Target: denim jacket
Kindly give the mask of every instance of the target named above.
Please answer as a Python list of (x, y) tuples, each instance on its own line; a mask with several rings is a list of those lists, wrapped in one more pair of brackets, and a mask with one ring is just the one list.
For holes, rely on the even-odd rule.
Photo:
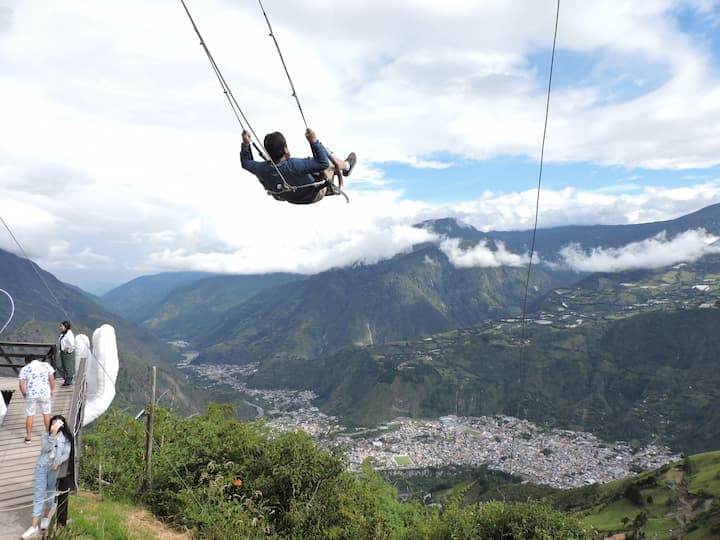
[(57, 439), (53, 437), (48, 433), (43, 433), (41, 444), (41, 452), (38, 460), (38, 464), (49, 466), (57, 464), (60, 465), (69, 459), (71, 448), (71, 443), (62, 432), (59, 432)]
[[(326, 170), (330, 164), (327, 151), (320, 141), (310, 144), (314, 158), (289, 158), (280, 162), (277, 166), (288, 185), (300, 186), (316, 182), (313, 174)], [(271, 161), (254, 161), (251, 144), (242, 143), (240, 155), (242, 167), (256, 176), (264, 187), (271, 192), (276, 192), (282, 190), (282, 181)], [(281, 198), (289, 202), (300, 203), (311, 201), (315, 196), (317, 189), (313, 188), (305, 188), (292, 192), (283, 193)]]

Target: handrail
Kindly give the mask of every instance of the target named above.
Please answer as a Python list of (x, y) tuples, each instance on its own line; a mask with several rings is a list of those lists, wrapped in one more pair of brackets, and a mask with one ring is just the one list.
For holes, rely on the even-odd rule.
[[(24, 365), (26, 360), (32, 360), (39, 359), (49, 361), (54, 368), (57, 344), (51, 343), (11, 342), (0, 341), (0, 359), (4, 358), (8, 363), (0, 363), (0, 367), (5, 368), (11, 368), (17, 373)], [(46, 349), (46, 352), (29, 352), (9, 351), (5, 348), (38, 349)], [(23, 360), (18, 363), (12, 361), (16, 359)]]
[(48, 343), (26, 342), (20, 342), (0, 341), (0, 346), (11, 346), (34, 347), (55, 347), (55, 343)]
[(67, 522), (69, 494), (77, 492), (79, 475), (79, 463), (81, 447), (81, 433), (83, 420), (87, 381), (86, 376), (86, 359), (81, 357), (76, 369), (71, 405), (67, 419), (69, 427), (74, 435), (69, 459), (61, 465), (58, 471), (57, 484), (58, 498), (56, 516), (56, 522), (60, 525), (65, 526)]
[[(58, 472), (58, 479), (66, 478), (70, 478), (73, 484), (72, 491), (77, 491), (78, 488), (77, 481), (79, 474), (79, 457), (80, 437), (84, 412), (84, 406), (87, 380), (86, 377), (86, 358), (81, 358), (77, 367), (74, 379), (73, 388), (73, 392), (70, 410), (67, 417), (68, 425), (73, 434), (72, 452), (70, 458), (59, 467)], [(72, 460), (72, 469), (69, 465)]]

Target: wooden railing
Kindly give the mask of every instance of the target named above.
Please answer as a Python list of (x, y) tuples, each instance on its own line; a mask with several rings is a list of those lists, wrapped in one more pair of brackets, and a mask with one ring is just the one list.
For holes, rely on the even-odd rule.
[(56, 518), (56, 524), (66, 526), (69, 494), (77, 492), (79, 476), (79, 459), (81, 447), (81, 435), (84, 412), (84, 408), (86, 393), (86, 358), (81, 358), (76, 367), (72, 400), (67, 418), (68, 423), (73, 435), (73, 442), (70, 457), (58, 470), (58, 500)]
[(56, 344), (20, 342), (6, 342), (0, 341), (0, 368), (12, 368), (17, 374), (24, 365), (27, 359), (31, 360), (38, 359), (47, 361), (55, 368)]

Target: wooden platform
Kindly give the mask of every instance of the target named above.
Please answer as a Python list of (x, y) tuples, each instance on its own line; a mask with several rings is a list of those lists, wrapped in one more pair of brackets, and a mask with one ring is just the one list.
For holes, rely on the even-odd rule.
[[(17, 378), (0, 377), (0, 390), (13, 389), (15, 391), (9, 404), (7, 413), (0, 426), (0, 540), (17, 540), (31, 523), (33, 495), (33, 479), (35, 463), (39, 454), (41, 437), (44, 429), (43, 418), (39, 410), (34, 419), (31, 444), (25, 444), (25, 401), (18, 388)], [(74, 386), (63, 387), (57, 383), (52, 406), (52, 414), (61, 414), (69, 419), (73, 398)]]

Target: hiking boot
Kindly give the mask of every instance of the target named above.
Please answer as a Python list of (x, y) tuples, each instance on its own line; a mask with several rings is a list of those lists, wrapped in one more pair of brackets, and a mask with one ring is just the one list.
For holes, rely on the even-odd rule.
[(343, 176), (347, 177), (348, 176), (350, 175), (352, 171), (355, 166), (357, 159), (356, 154), (352, 151), (345, 160), (347, 164), (348, 162), (349, 167), (348, 169), (343, 171)]

